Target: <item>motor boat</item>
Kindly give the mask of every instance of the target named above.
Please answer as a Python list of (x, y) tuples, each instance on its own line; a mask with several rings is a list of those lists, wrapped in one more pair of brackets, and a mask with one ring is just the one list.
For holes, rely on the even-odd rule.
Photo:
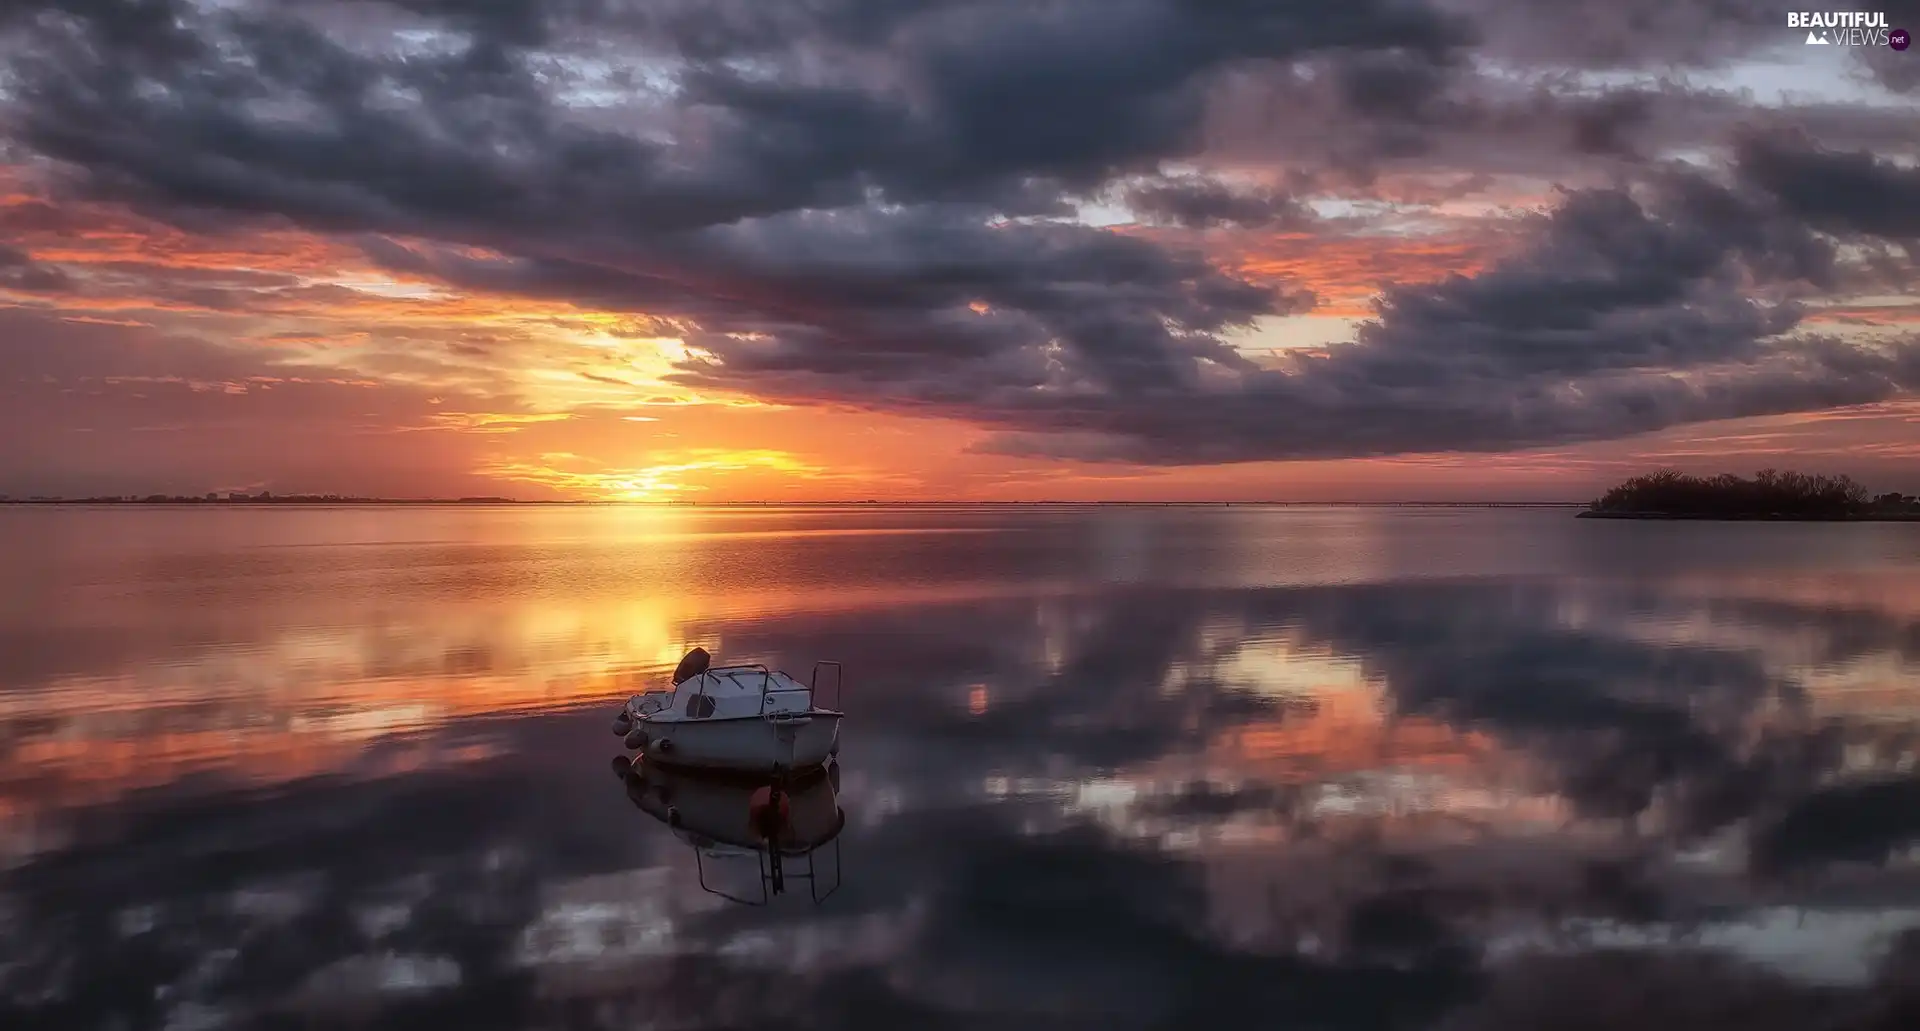
[[(837, 800), (839, 763), (831, 761), (800, 774), (771, 776), (698, 770), (657, 764), (644, 755), (636, 759), (615, 758), (614, 767), (634, 805), (670, 828), (673, 835), (694, 848), (701, 889), (736, 902), (759, 906), (785, 891), (787, 879), (807, 881), (813, 901), (821, 902), (839, 889), (841, 872), (839, 838), (847, 819)], [(757, 856), (759, 879), (758, 893), (739, 894), (716, 886), (709, 877), (708, 861)], [(826, 870), (816, 869), (815, 853), (831, 845), (831, 858)]]
[(670, 688), (632, 696), (614, 722), (614, 732), (656, 764), (765, 773), (815, 768), (838, 753), (841, 710), (816, 704), (816, 691), (823, 669), (832, 669), (834, 702), (839, 702), (841, 669), (836, 662), (816, 662), (807, 683), (760, 664), (714, 666), (704, 648), (694, 648), (679, 662)]

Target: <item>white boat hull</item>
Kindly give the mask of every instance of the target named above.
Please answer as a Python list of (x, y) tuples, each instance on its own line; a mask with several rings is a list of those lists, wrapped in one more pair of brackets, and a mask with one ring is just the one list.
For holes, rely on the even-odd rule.
[(672, 765), (752, 772), (805, 769), (820, 765), (837, 752), (841, 713), (818, 710), (774, 719), (756, 716), (712, 719), (660, 718), (648, 715), (632, 720), (632, 726), (646, 735), (639, 749), (652, 761)]

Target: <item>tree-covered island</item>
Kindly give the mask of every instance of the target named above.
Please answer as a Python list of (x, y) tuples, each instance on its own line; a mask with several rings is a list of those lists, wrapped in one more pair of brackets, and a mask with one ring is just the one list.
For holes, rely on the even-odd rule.
[(1583, 518), (1821, 521), (1920, 521), (1920, 497), (1893, 493), (1871, 496), (1865, 487), (1847, 476), (1811, 475), (1767, 469), (1749, 479), (1726, 473), (1706, 478), (1669, 470), (1640, 475), (1612, 488), (1577, 515)]

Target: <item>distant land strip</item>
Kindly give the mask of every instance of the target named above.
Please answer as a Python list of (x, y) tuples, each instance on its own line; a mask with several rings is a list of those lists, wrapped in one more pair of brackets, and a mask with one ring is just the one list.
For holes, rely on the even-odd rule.
[(1024, 507), (1041, 506), (1112, 507), (1290, 507), (1575, 509), (1587, 507), (1585, 502), (1563, 501), (1094, 501), (1040, 500), (1033, 501), (889, 500), (860, 499), (813, 501), (767, 500), (526, 500), (504, 497), (417, 498), (384, 498), (335, 495), (269, 495), (195, 496), (166, 495), (70, 497), (46, 496), (13, 497), (0, 495), (0, 504), (14, 505), (125, 506), (409, 506), (571, 506), (718, 507)]
[(1577, 518), (1643, 520), (1815, 522), (1920, 522), (1920, 498), (1895, 492), (1874, 495), (1848, 476), (1814, 475), (1791, 471), (1762, 470), (1749, 480), (1728, 472), (1705, 478), (1667, 469), (1632, 478), (1610, 489), (1577, 514)]
[(1576, 518), (1594, 519), (1654, 521), (1726, 521), (1749, 522), (1920, 522), (1920, 512), (1873, 512), (1825, 515), (1764, 513), (1718, 514), (1646, 512), (1611, 512), (1584, 510), (1576, 513)]

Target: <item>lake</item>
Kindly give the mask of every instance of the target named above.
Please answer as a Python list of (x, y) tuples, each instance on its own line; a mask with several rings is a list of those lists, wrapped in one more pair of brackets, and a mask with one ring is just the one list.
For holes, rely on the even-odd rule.
[[(0, 507), (0, 1016), (5, 1027), (912, 1028), (1739, 1028), (1920, 1027), (1920, 524), (1611, 523), (1530, 510), (1215, 507), (9, 507)], [(638, 804), (609, 721), (628, 694), (659, 685), (689, 646), (807, 676), (817, 659), (845, 664), (843, 754), (827, 790), (846, 827), (763, 906), (729, 902), (701, 884), (758, 901), (761, 857), (709, 852)]]

